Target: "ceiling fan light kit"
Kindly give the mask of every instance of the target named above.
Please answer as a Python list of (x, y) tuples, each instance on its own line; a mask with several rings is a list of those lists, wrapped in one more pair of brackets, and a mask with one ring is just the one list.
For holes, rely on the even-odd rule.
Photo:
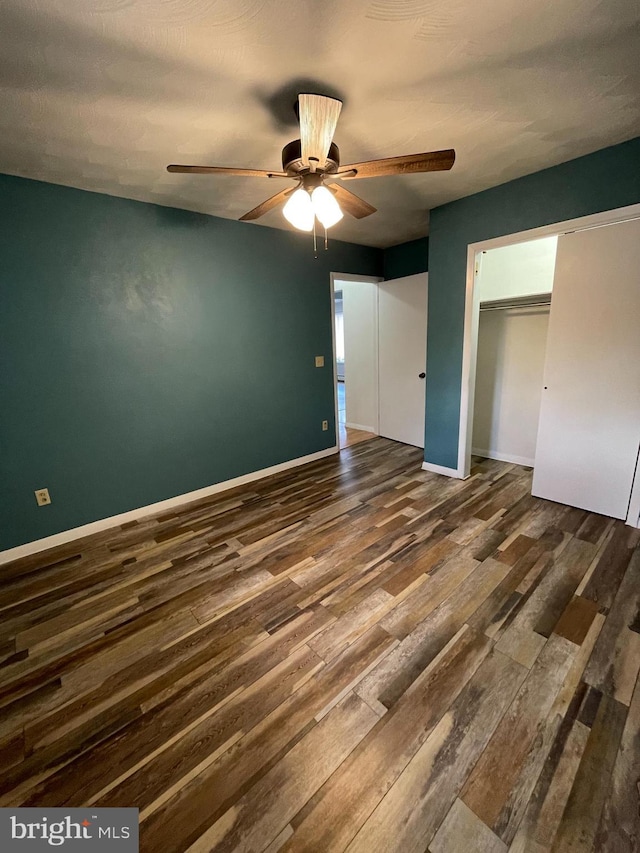
[(342, 101), (321, 95), (301, 93), (298, 97), (298, 110), (301, 138), (288, 143), (282, 150), (282, 172), (209, 166), (169, 165), (166, 170), (173, 173), (222, 174), (242, 176), (295, 179), (298, 187), (281, 191), (242, 216), (241, 221), (250, 221), (258, 218), (286, 201), (283, 211), (285, 218), (297, 229), (308, 232), (315, 231), (316, 218), (324, 227), (326, 248), (326, 230), (344, 218), (343, 210), (359, 220), (376, 212), (376, 208), (343, 187), (342, 181), (381, 176), (445, 170), (451, 169), (455, 160), (455, 153), (452, 149), (389, 158), (348, 165), (340, 168), (339, 147), (332, 141), (342, 106)]
[(283, 214), (288, 221), (296, 228), (303, 231), (310, 232), (313, 227), (315, 215), (311, 197), (306, 190), (299, 188), (290, 197), (283, 209)]
[(343, 218), (343, 213), (334, 195), (324, 186), (320, 184), (310, 190), (306, 187), (302, 186), (294, 191), (283, 208), (283, 215), (297, 229), (308, 232), (312, 230), (315, 217), (326, 229), (335, 224)]
[(311, 196), (312, 203), (315, 215), (322, 225), (326, 228), (333, 226), (343, 218), (343, 213), (335, 197), (326, 186), (320, 185), (313, 190)]

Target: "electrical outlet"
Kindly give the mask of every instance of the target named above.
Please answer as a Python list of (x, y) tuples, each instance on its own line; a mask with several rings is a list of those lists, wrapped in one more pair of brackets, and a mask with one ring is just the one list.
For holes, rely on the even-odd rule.
[(324, 367), (325, 362), (324, 358), (325, 357), (321, 355), (315, 357), (315, 365), (317, 368)]
[(43, 506), (51, 504), (51, 498), (49, 492), (47, 488), (43, 488), (41, 489), (35, 490), (35, 495), (38, 506)]
[(323, 431), (327, 431), (328, 429), (328, 422), (327, 420), (323, 420), (322, 423), (322, 429)]

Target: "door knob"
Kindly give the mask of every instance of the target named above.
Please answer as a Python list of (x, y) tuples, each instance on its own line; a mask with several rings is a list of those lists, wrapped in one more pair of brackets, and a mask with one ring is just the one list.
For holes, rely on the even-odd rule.
[(419, 372), (419, 378), (424, 379), (426, 377), (426, 373), (425, 372), (421, 372), (420, 374)]

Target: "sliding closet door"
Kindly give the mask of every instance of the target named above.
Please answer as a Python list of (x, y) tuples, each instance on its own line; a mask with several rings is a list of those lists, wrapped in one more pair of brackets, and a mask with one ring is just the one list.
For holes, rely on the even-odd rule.
[(534, 495), (621, 519), (626, 518), (640, 439), (640, 221), (633, 221), (559, 237), (558, 244), (533, 484)]

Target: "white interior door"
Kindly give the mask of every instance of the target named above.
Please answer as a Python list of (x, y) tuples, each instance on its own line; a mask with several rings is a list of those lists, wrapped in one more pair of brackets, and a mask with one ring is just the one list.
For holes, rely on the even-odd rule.
[(424, 448), (425, 386), (427, 320), (427, 273), (382, 282), (378, 286), (378, 342), (379, 364), (379, 431), (381, 435), (400, 442)]
[(534, 495), (621, 519), (626, 518), (640, 439), (640, 221), (633, 221), (566, 235), (559, 238), (548, 337), (544, 380), (533, 482)]

